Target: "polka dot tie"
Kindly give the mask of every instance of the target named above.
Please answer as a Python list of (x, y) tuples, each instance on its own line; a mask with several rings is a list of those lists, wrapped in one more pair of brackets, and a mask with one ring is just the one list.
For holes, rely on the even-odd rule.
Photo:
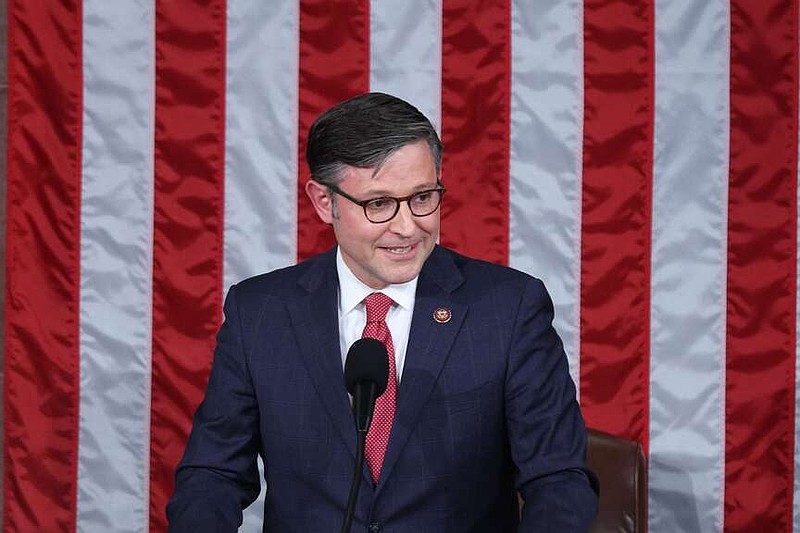
[(374, 483), (378, 482), (395, 414), (397, 385), (397, 375), (394, 350), (391, 334), (385, 321), (386, 315), (395, 302), (383, 293), (376, 292), (371, 294), (365, 298), (367, 321), (362, 337), (374, 338), (384, 343), (388, 351), (389, 373), (386, 391), (377, 399), (373, 417), (366, 439), (365, 455)]

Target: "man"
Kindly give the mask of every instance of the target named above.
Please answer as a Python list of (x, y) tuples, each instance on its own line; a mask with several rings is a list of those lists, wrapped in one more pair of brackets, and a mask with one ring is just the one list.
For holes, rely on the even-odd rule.
[[(367, 459), (352, 531), (421, 532), (586, 531), (596, 511), (596, 495), (585, 462), (586, 435), (562, 345), (552, 326), (553, 306), (541, 282), (516, 270), (463, 257), (437, 245), (444, 188), (440, 180), (441, 144), (430, 122), (411, 105), (387, 94), (369, 93), (344, 101), (319, 117), (309, 132), (307, 155), (312, 177), (305, 189), (321, 220), (333, 227), (338, 247), (303, 263), (246, 280), (230, 289), (205, 399), (197, 411), (168, 512), (172, 531), (236, 531), (242, 510), (259, 495), (256, 455), (263, 457), (267, 487), (264, 515), (264, 532), (338, 532), (344, 517), (356, 452), (356, 434), (349, 398), (343, 383), (343, 365), (349, 346), (364, 334), (386, 342), (391, 376), (367, 437)], [(517, 490), (526, 502), (520, 519)]]

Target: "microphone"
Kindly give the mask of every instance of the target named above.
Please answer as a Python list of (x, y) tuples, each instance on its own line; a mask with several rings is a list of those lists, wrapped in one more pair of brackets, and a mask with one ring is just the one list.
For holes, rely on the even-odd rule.
[(388, 353), (384, 344), (376, 339), (366, 337), (358, 340), (348, 350), (345, 366), (344, 375), (346, 389), (353, 397), (353, 408), (357, 432), (367, 433), (371, 423), (375, 400), (386, 390), (389, 372)]
[(365, 441), (368, 430), (371, 423), (376, 399), (386, 390), (389, 372), (388, 353), (385, 345), (376, 339), (366, 337), (355, 341), (348, 351), (345, 364), (344, 377), (346, 389), (353, 397), (353, 408), (357, 437), (357, 451), (354, 472), (349, 495), (342, 533), (349, 533), (363, 470)]

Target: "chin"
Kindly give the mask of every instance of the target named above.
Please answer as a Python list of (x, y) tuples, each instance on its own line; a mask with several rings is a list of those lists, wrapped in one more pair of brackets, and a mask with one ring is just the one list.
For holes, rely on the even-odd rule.
[(416, 267), (390, 273), (387, 273), (385, 278), (388, 284), (401, 284), (410, 281), (416, 277), (419, 273), (421, 269), (421, 264), (420, 267)]

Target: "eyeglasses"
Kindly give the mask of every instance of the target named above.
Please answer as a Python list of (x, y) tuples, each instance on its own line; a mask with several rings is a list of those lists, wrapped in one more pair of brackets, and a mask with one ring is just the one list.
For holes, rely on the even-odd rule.
[(359, 200), (346, 193), (334, 185), (327, 185), (331, 191), (362, 207), (366, 218), (373, 223), (384, 223), (393, 219), (398, 213), (401, 202), (406, 201), (413, 216), (420, 217), (430, 215), (438, 209), (441, 203), (442, 197), (446, 189), (440, 184), (436, 188), (420, 191), (404, 197), (396, 197), (386, 196), (365, 200)]

